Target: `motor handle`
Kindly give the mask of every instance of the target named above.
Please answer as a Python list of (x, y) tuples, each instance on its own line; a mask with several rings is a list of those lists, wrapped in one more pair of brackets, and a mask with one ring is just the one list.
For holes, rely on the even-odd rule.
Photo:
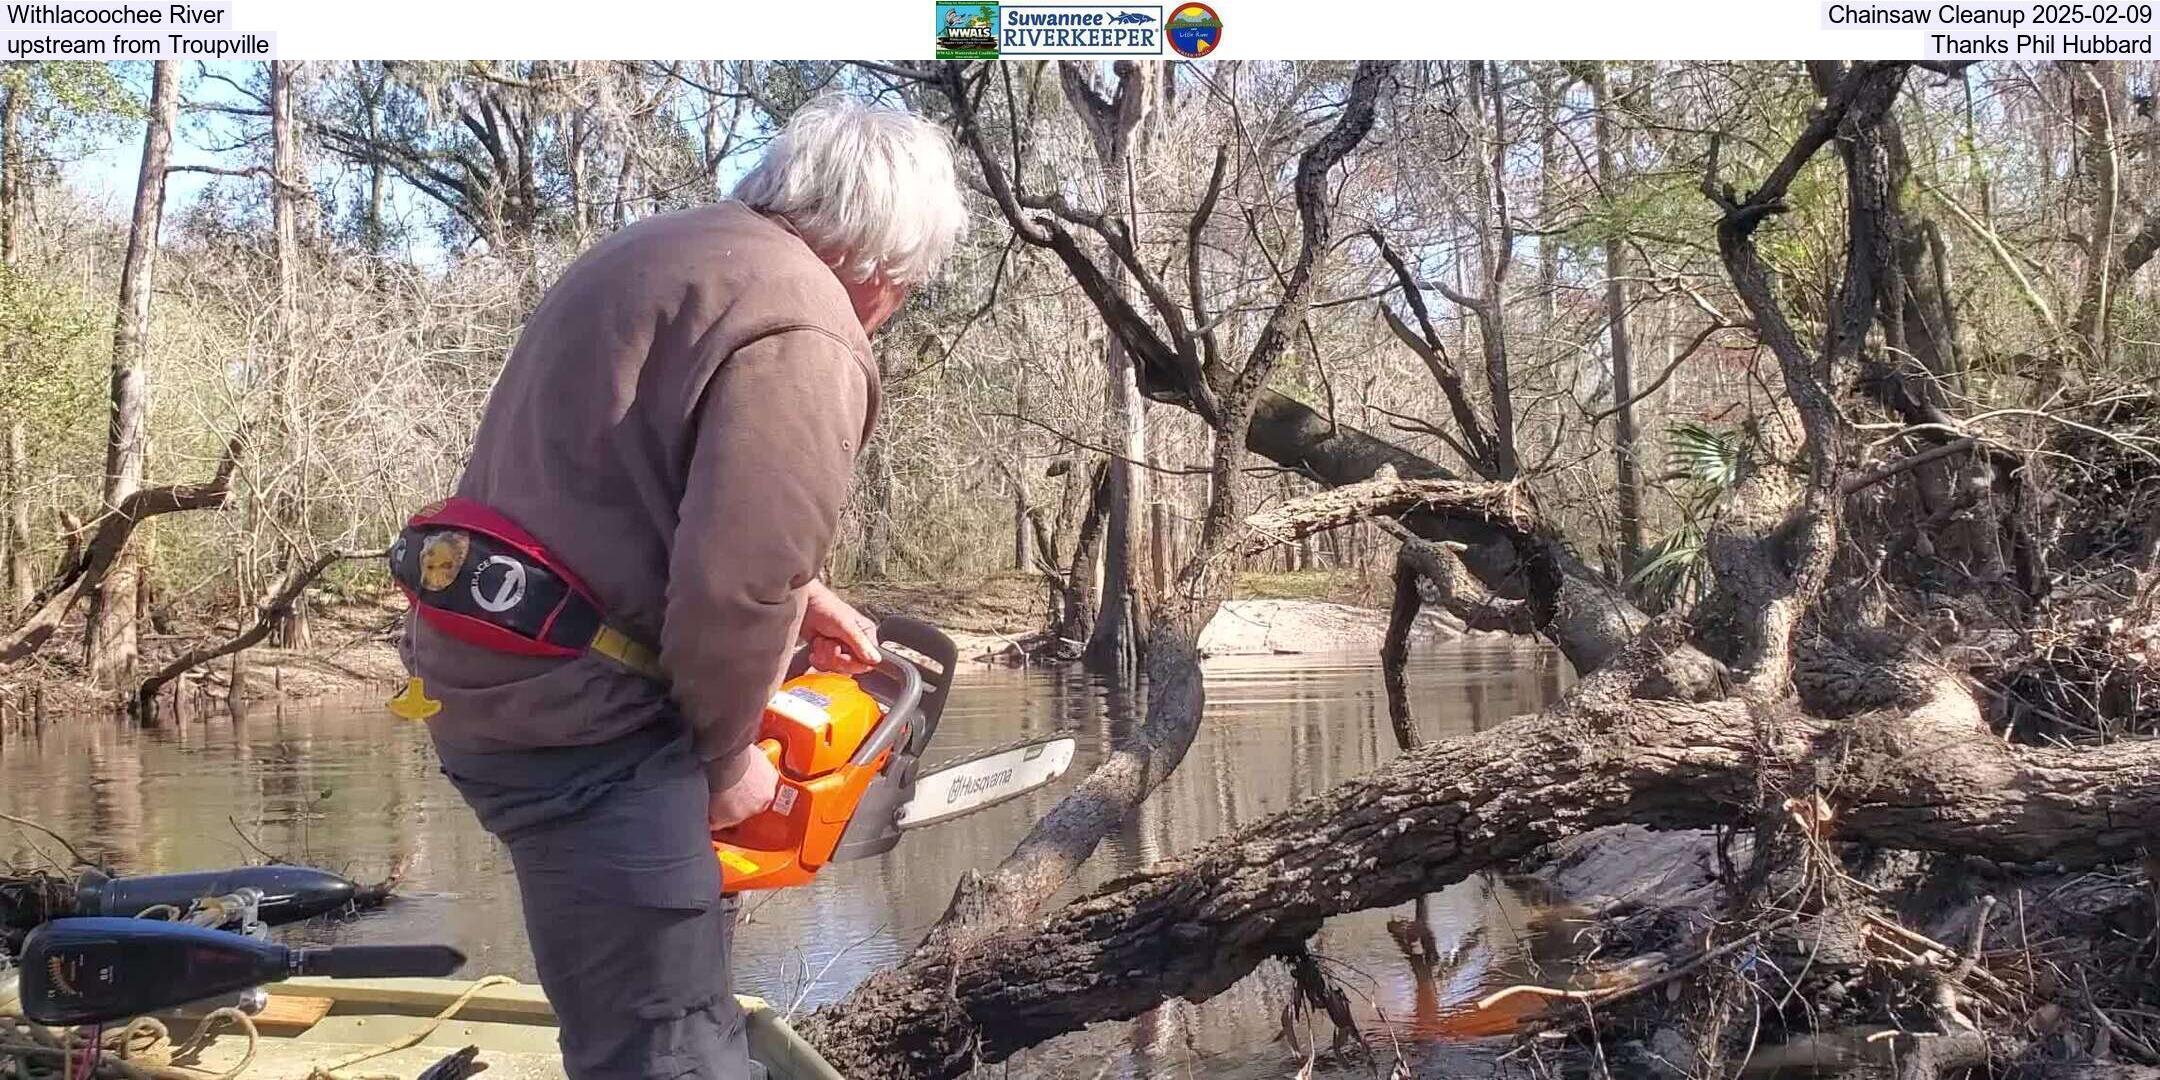
[(440, 945), (356, 945), (318, 948), (296, 948), (291, 951), (292, 974), (342, 978), (442, 977), (453, 974), (465, 964), (467, 958), (457, 949)]

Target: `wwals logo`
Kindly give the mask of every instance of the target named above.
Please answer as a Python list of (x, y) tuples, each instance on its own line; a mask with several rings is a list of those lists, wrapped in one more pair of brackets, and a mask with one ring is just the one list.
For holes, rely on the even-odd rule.
[(995, 3), (939, 3), (935, 5), (936, 19), (936, 57), (940, 59), (994, 59), (998, 57), (997, 24), (1000, 6)]

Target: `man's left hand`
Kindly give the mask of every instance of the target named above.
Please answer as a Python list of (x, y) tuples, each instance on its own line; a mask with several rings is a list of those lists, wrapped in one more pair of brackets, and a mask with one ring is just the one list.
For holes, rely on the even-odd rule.
[(805, 588), (806, 599), (800, 637), (809, 644), (811, 663), (820, 670), (848, 674), (858, 674), (872, 669), (881, 660), (876, 643), (876, 624), (835, 594), (821, 581), (812, 580)]

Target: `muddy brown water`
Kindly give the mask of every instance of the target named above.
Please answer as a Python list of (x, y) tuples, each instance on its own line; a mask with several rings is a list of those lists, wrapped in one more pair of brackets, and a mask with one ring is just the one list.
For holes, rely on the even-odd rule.
[[(57, 828), (93, 855), (129, 872), (207, 868), (260, 860), (238, 833), (270, 852), (374, 881), (396, 860), (407, 867), (402, 898), (388, 908), (340, 923), (284, 930), (285, 938), (346, 943), (451, 942), (472, 957), (468, 972), (533, 977), (506, 853), (479, 828), (438, 771), (423, 729), (368, 703), (300, 710), (257, 707), (244, 719), (221, 717), (148, 730), (82, 721), (11, 733), (0, 747), (0, 809)], [(1080, 759), (1058, 787), (909, 836), (892, 854), (827, 869), (809, 886), (750, 899), (748, 922), (738, 933), (737, 989), (806, 1010), (837, 999), (869, 972), (894, 963), (941, 913), (963, 869), (993, 865), (1113, 738), (1127, 703), (1074, 671), (969, 670), (961, 675), (931, 758), (958, 756), (1028, 735), (1068, 732), (1081, 739)], [(1368, 655), (1298, 656), (1210, 660), (1206, 719), (1181, 769), (1090, 860), (1071, 892), (1175, 854), (1395, 756), (1378, 667)], [(1391, 1031), (1419, 1077), (1470, 1070), (1508, 1018), (1475, 1013), (1469, 1003), (1498, 985), (1563, 977), (1570, 925), (1564, 914), (1539, 906), (1518, 883), (1475, 877), (1403, 907), (1335, 918), (1312, 943), (1386, 1049)], [(1104, 1024), (1035, 1049), (1002, 1070), (1013, 1077), (1291, 1076), (1303, 1062), (1283, 1035), (1287, 977), (1272, 965), (1204, 1004), (1175, 1001), (1131, 1022)], [(1415, 654), (1406, 674), (1426, 738), (1461, 736), (1539, 707), (1558, 695), (1568, 676), (1556, 653), (1507, 643), (1457, 642)], [(1419, 972), (1389, 931), (1388, 920), (1421, 919), (1441, 962)], [(39, 853), (14, 830), (0, 826), (0, 862), (33, 865)], [(1374, 1075), (1353, 1060), (1323, 1063), (1318, 1076)]]

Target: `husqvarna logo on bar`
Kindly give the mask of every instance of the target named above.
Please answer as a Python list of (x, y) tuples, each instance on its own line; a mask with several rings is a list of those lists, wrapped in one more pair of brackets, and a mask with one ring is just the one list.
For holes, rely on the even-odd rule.
[(970, 797), (1004, 785), (1012, 779), (1013, 769), (1008, 768), (999, 772), (978, 778), (963, 775), (954, 777), (949, 787), (946, 802), (949, 805), (964, 797)]
[(999, 4), (997, 27), (998, 53), (1002, 56), (1056, 55), (1094, 56), (1160, 55), (1163, 51), (1163, 7), (1151, 5)]

